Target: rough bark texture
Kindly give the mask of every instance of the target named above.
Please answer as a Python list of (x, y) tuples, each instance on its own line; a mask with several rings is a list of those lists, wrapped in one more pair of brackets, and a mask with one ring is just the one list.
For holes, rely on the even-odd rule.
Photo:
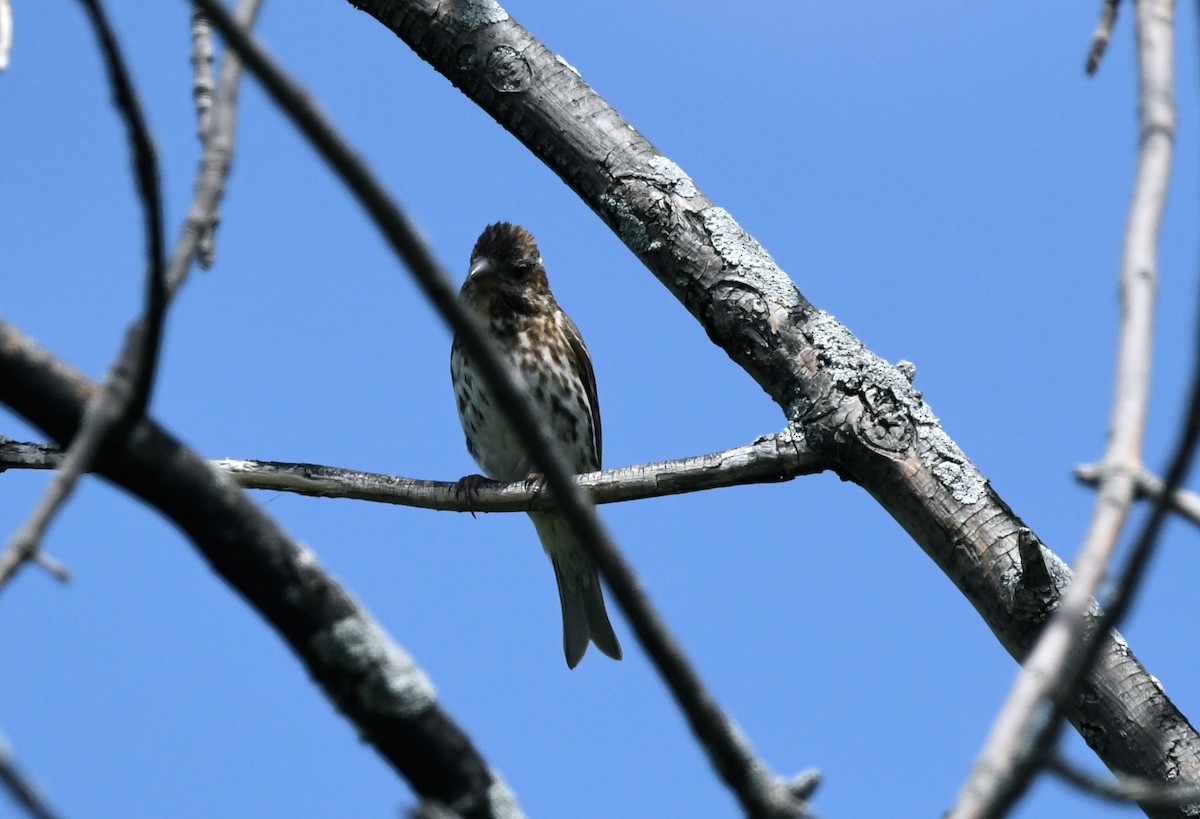
[[(510, 793), (438, 702), (430, 681), (347, 592), (323, 571), (312, 554), (287, 537), (233, 482), (148, 419), (137, 422), (124, 442), (104, 448), (97, 460), (97, 472), (158, 509), (184, 531), (216, 571), (270, 622), (298, 655), (316, 682), (369, 743), (406, 779), (423, 799), (450, 805), (462, 817), (510, 819), (519, 815)], [(78, 429), (86, 403), (97, 387), (0, 321), (0, 400), (66, 447)]]
[[(760, 245), (587, 85), (570, 66), (488, 0), (350, 0), (388, 27), (552, 168), (623, 240), (720, 345), (776, 402), (828, 466), (870, 492), (967, 596), (1008, 651), (1019, 660), (1026, 655), (1046, 615), (1069, 579), (1069, 570), (1054, 554), (1043, 550), (1054, 587), (1035, 595), (1023, 587), (1017, 546), (1020, 521), (948, 436), (902, 372), (871, 353), (844, 326), (809, 303)], [(1101, 658), (1070, 715), (1075, 726), (1109, 767), (1165, 781), (1200, 783), (1200, 738), (1116, 633), (1107, 637)], [(1180, 812), (1154, 808), (1151, 815), (1174, 816)]]

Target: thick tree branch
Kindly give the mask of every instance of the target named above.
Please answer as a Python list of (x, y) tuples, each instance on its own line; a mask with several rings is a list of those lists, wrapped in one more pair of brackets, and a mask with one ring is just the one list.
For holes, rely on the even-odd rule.
[[(520, 815), (510, 792), (439, 703), (430, 681), (359, 604), (319, 566), (313, 554), (292, 540), (254, 503), (226, 477), (147, 418), (140, 419), (129, 436), (111, 443), (95, 466), (101, 475), (153, 506), (182, 529), (213, 568), (257, 610), (284, 638), (331, 701), (392, 767), (404, 776), (422, 798), (448, 804), (466, 819), (514, 819)], [(59, 442), (74, 436), (98, 387), (31, 342), (10, 325), (0, 322), (0, 400)]]
[[(860, 484), (905, 528), (966, 595), (1013, 656), (1024, 660), (1045, 620), (1016, 602), (1020, 573), (1018, 530), (1024, 525), (953, 442), (901, 372), (872, 354), (840, 323), (812, 306), (768, 255), (725, 211), (712, 203), (677, 165), (662, 155), (569, 67), (492, 2), (444, 3), (433, 0), (351, 0), (400, 37), (556, 172), (621, 238), (703, 326), (711, 337), (777, 401), (788, 420), (801, 426), (807, 443), (844, 477)], [(1071, 711), (1071, 719), (1108, 765), (1155, 779), (1200, 782), (1200, 738), (1116, 634), (1106, 634), (1102, 656)], [(1070, 581), (1070, 572), (1055, 555), (1045, 552), (1052, 605)]]
[[(521, 512), (555, 507), (554, 498), (523, 481), (514, 483), (484, 482), (469, 500), (457, 489), (457, 482), (431, 481), (310, 464), (252, 460), (223, 459), (209, 462), (229, 475), (242, 488), (290, 492), (309, 496), (362, 500), (444, 511), (475, 512)], [(787, 431), (762, 437), (748, 445), (710, 454), (613, 469), (576, 476), (575, 481), (596, 504), (630, 501), (742, 485), (779, 482), (822, 471), (819, 461), (804, 445), (801, 439)], [(52, 445), (0, 440), (0, 469), (54, 469), (62, 459), (62, 451)]]

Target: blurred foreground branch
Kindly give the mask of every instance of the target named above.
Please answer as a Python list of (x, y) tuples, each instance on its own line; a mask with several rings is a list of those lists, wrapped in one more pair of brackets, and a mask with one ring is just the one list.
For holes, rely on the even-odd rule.
[[(521, 815), (509, 790), (442, 707), (426, 675), (357, 602), (319, 566), (313, 554), (299, 545), (226, 477), (147, 418), (140, 419), (131, 434), (111, 444), (94, 467), (103, 476), (153, 507), (184, 531), (214, 570), (245, 598), (292, 648), (316, 683), (356, 730), (423, 798), (451, 805), (466, 819), (513, 819)], [(0, 400), (57, 441), (72, 439), (98, 387), (35, 344), (10, 325), (0, 321)]]
[[(145, 305), (141, 318), (130, 327), (124, 348), (110, 369), (103, 388), (91, 400), (80, 431), (71, 439), (70, 450), (37, 504), (0, 554), (0, 587), (7, 583), (26, 562), (37, 558), (45, 532), (57, 511), (71, 494), (80, 476), (88, 470), (109, 435), (118, 435), (146, 411), (154, 381), (167, 303), (164, 273), (162, 211), (157, 158), (131, 78), (100, 0), (80, 0), (91, 22), (105, 65), (118, 112), (125, 125), (136, 187), (142, 209), (146, 252)], [(65, 571), (55, 575), (65, 580)]]
[[(1200, 526), (1200, 494), (1180, 488), (1170, 498), (1171, 508), (1192, 524)], [(1136, 496), (1156, 502), (1163, 495), (1163, 481), (1142, 468), (1134, 476)], [(1079, 465), (1074, 471), (1076, 479), (1085, 485), (1094, 486), (1099, 484), (1104, 467), (1096, 464)]]
[[(1093, 515), (1074, 567), (1074, 578), (1018, 675), (950, 815), (954, 819), (989, 819), (1002, 816), (1025, 790), (1038, 769), (1042, 754), (1057, 736), (1058, 721), (1044, 712), (1050, 699), (1055, 716), (1078, 694), (1077, 682), (1089, 668), (1108, 629), (1116, 623), (1139, 574), (1138, 563), (1147, 559), (1155, 541), (1142, 539), (1110, 611), (1098, 617), (1094, 597), (1107, 573), (1135, 495), (1135, 477), (1142, 469), (1142, 447), (1148, 409), (1158, 257), (1158, 241), (1170, 174), (1176, 114), (1174, 107), (1174, 0), (1142, 0), (1135, 4), (1139, 73), (1139, 150), (1120, 266), (1121, 318), (1109, 437), (1100, 470)], [(1160, 500), (1150, 521), (1159, 521), (1165, 506)], [(1169, 486), (1172, 494), (1179, 480)]]
[(10, 746), (5, 738), (0, 734), (0, 784), (8, 793), (14, 802), (27, 814), (34, 819), (56, 819), (57, 815), (51, 809), (37, 787), (23, 774), (14, 761)]

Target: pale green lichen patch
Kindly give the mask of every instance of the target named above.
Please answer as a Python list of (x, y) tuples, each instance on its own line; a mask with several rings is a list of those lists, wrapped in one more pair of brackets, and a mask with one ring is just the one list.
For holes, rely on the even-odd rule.
[(986, 494), (986, 480), (976, 467), (968, 459), (934, 419), (934, 424), (918, 424), (918, 435), (927, 445), (918, 448), (921, 461), (951, 493), (956, 502), (971, 505), (982, 501)]
[(327, 662), (341, 667), (360, 679), (355, 695), (367, 709), (403, 716), (411, 716), (422, 712), (435, 704), (436, 692), (431, 682), (406, 653), (401, 650), (375, 622), (364, 617), (352, 616), (335, 623), (329, 631), (320, 633), (313, 638), (313, 651)]
[(895, 367), (869, 351), (847, 328), (826, 312), (819, 311), (810, 319), (807, 329), (823, 365), (823, 371), (843, 390), (856, 393), (868, 385), (886, 391), (897, 405), (903, 408), (914, 427), (919, 443), (917, 448), (921, 462), (952, 495), (957, 502), (969, 505), (982, 501), (986, 494), (986, 479), (945, 432), (930, 408), (913, 388), (907, 377), (912, 369)]
[(843, 325), (832, 315), (824, 311), (816, 311), (807, 324), (805, 330), (809, 336), (823, 366), (823, 370), (843, 391), (856, 392), (861, 389), (868, 371), (872, 370), (886, 382), (886, 366), (878, 368), (877, 364), (886, 364), (871, 352)]
[(624, 243), (638, 254), (659, 249), (660, 243), (651, 243), (648, 234), (645, 224), (637, 214), (624, 199), (609, 194), (605, 194), (600, 197), (602, 205), (616, 218), (618, 234)]
[(695, 185), (688, 175), (674, 162), (662, 155), (655, 155), (648, 163), (649, 167), (666, 181), (666, 186), (675, 194), (685, 198), (690, 198), (696, 196), (698, 191)]
[(761, 245), (739, 225), (725, 209), (714, 206), (704, 209), (701, 213), (704, 227), (712, 242), (714, 248), (726, 264), (745, 273), (745, 278), (751, 282), (767, 304), (788, 309), (800, 306), (799, 295), (793, 282), (779, 268), (773, 259)]
[(461, 7), (460, 18), (467, 29), (474, 30), (509, 19), (508, 13), (494, 0), (466, 0)]

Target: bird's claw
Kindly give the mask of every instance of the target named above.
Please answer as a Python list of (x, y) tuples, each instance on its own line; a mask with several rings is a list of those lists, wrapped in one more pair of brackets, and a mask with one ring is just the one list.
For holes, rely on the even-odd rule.
[(483, 485), (495, 482), (480, 474), (472, 474), (461, 477), (456, 483), (453, 490), (456, 498), (465, 500), (466, 509), (474, 519), (476, 516), (473, 506), (478, 497), (479, 490)]
[(534, 472), (529, 474), (524, 480), (525, 489), (531, 491), (530, 506), (531, 510), (535, 500), (541, 495), (546, 488), (547, 482), (545, 476), (541, 473)]

